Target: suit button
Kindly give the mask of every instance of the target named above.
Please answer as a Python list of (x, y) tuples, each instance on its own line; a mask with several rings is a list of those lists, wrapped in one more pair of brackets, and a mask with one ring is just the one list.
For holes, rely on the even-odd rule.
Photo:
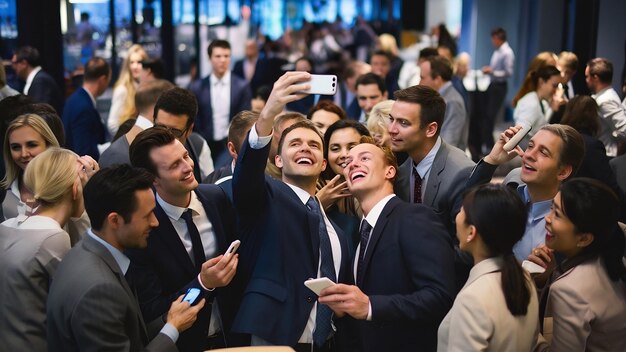
[(309, 296), (306, 298), (307, 302), (312, 302), (313, 300), (311, 296)]

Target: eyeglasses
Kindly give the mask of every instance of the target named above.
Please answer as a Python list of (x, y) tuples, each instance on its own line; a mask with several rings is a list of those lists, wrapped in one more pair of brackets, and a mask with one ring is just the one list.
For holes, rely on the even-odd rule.
[(178, 128), (173, 128), (160, 124), (155, 124), (155, 127), (158, 127), (166, 129), (172, 133), (176, 138), (180, 138), (187, 132), (188, 128), (183, 129), (185, 130), (176, 129)]

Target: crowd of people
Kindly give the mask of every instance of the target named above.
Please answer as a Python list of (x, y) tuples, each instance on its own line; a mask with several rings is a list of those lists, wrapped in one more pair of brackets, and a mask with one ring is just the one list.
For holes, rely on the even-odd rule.
[[(0, 104), (3, 168), (0, 238), (0, 337), (6, 350), (59, 351), (96, 350), (201, 351), (232, 346), (288, 346), (297, 351), (619, 351), (626, 350), (626, 187), (626, 105), (612, 87), (613, 64), (598, 56), (584, 65), (585, 80), (592, 95), (575, 95), (570, 81), (580, 66), (574, 53), (538, 53), (513, 101), (515, 123), (494, 138), (494, 123), (504, 104), (516, 58), (501, 27), (490, 32), (495, 50), (483, 73), (491, 77), (484, 116), (473, 116), (463, 78), (468, 63), (443, 25), (437, 28), (440, 46), (422, 49), (417, 62), (406, 63), (399, 59), (393, 35), (377, 35), (364, 23), (358, 23), (353, 55), (341, 51), (340, 38), (325, 30), (312, 31), (307, 56), (292, 58), (294, 69), (284, 72), (289, 59), (264, 52), (256, 40), (244, 42), (246, 57), (231, 66), (231, 43), (217, 38), (206, 48), (213, 72), (182, 89), (164, 79), (161, 60), (149, 57), (139, 44), (131, 46), (114, 87), (109, 119), (103, 122), (95, 103), (113, 79), (108, 62), (96, 56), (85, 61), (83, 83), (63, 104), (59, 89), (41, 67), (37, 48), (19, 47), (12, 58), (13, 70), (26, 84), (20, 92), (7, 87), (3, 67), (0, 71)], [(336, 95), (306, 94), (313, 73), (337, 73)], [(497, 167), (516, 159), (522, 163), (500, 182), (491, 181)], [(304, 281), (325, 277), (333, 282), (316, 293)], [(531, 130), (511, 151), (504, 146), (519, 132)], [(226, 250), (237, 240), (236, 252)]]

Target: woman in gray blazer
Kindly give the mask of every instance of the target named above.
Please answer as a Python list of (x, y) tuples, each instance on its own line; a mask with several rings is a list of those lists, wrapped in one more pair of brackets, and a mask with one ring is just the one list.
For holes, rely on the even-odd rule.
[(456, 218), (456, 228), (460, 249), (471, 254), (474, 261), (468, 280), (455, 299), (453, 306), (440, 325), (438, 332), (438, 351), (529, 351), (534, 347), (538, 332), (538, 301), (534, 286), (530, 277), (521, 267), (512, 252), (513, 245), (524, 235), (527, 215), (525, 206), (515, 191), (504, 185), (486, 184), (471, 190), (464, 198), (461, 210)]
[(0, 302), (0, 338), (3, 350), (12, 351), (24, 350), (33, 351), (46, 351), (46, 302), (49, 286), (57, 266), (70, 247), (70, 236), (61, 228), (73, 217), (80, 216), (84, 211), (82, 192), (82, 181), (87, 179), (86, 173), (76, 154), (68, 150), (52, 147), (40, 154), (29, 162), (23, 177), (23, 182), (32, 192), (33, 198), (40, 204), (34, 214), (15, 217), (0, 224)]
[[(576, 178), (562, 184), (560, 191), (553, 200), (552, 210), (546, 217), (546, 244), (534, 249), (528, 259), (547, 268), (548, 281), (542, 292), (540, 309), (543, 337), (551, 346), (544, 343), (539, 348), (555, 351), (626, 351), (626, 269), (622, 260), (625, 241), (624, 236), (618, 226), (619, 203), (617, 197), (608, 186), (596, 180), (585, 178)], [(555, 261), (554, 251), (566, 258), (560, 264)]]

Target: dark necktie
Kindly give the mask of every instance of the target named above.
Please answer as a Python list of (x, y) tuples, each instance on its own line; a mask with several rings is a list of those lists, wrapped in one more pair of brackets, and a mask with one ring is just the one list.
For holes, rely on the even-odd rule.
[(192, 251), (194, 259), (194, 263), (197, 270), (200, 271), (202, 265), (206, 260), (203, 246), (199, 232), (197, 228), (192, 219), (192, 209), (188, 209), (180, 216), (185, 220), (191, 240), (192, 244)]
[[(326, 228), (326, 224), (318, 203), (312, 196), (306, 203), (309, 209), (318, 216), (319, 220), (320, 257), (321, 262), (320, 267), (321, 277), (327, 277), (336, 283), (336, 276), (332, 254), (332, 250), (328, 233)], [(327, 305), (317, 303), (316, 326), (313, 335), (314, 344), (321, 347), (326, 341), (332, 330), (331, 321), (332, 315), (332, 311)]]
[(360, 245), (358, 261), (357, 268), (357, 285), (361, 285), (363, 277), (364, 260), (366, 248), (368, 244), (369, 239), (372, 228), (370, 224), (364, 219), (363, 219), (361, 223), (360, 232)]
[(413, 168), (414, 184), (414, 203), (422, 203), (422, 179), (419, 174), (415, 168)]

